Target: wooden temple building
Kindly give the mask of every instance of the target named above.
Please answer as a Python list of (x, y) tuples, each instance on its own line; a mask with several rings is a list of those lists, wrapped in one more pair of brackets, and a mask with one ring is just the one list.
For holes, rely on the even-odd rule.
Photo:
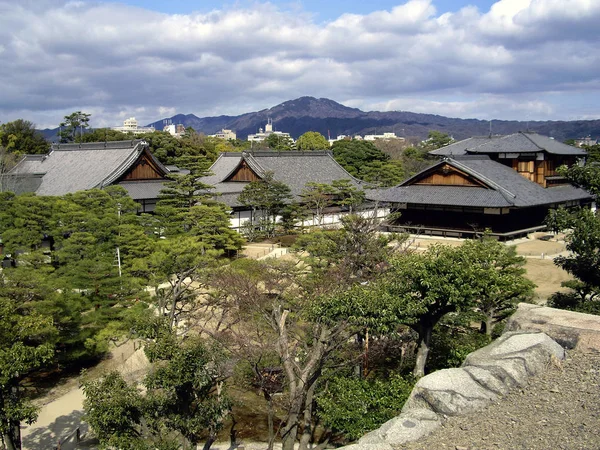
[(142, 140), (71, 144), (54, 144), (48, 155), (25, 155), (10, 172), (7, 182), (8, 188), (16, 193), (33, 192), (38, 195), (57, 196), (84, 190), (115, 185), (123, 187), (134, 200), (140, 204), (140, 212), (152, 212), (164, 183), (169, 181), (167, 175), (178, 171), (177, 167), (163, 165), (150, 153), (148, 144)]
[(467, 237), (488, 229), (500, 239), (511, 239), (545, 227), (544, 220), (551, 208), (592, 205), (592, 198), (589, 193), (570, 184), (557, 171), (559, 166), (575, 164), (586, 156), (585, 151), (537, 134), (522, 132), (504, 136), (473, 137), (430, 152), (442, 159), (396, 187), (369, 192), (368, 199), (389, 204), (392, 210), (400, 212), (400, 218), (394, 221), (393, 228), (411, 232), (460, 237)]

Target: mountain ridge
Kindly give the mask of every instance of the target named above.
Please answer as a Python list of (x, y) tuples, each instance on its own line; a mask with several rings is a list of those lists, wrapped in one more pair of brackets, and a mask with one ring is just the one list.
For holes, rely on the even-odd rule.
[[(193, 127), (196, 131), (211, 135), (224, 128), (236, 131), (238, 138), (243, 139), (264, 127), (268, 119), (272, 119), (275, 130), (289, 132), (294, 139), (307, 131), (317, 131), (324, 135), (334, 137), (340, 134), (348, 135), (381, 134), (385, 132), (395, 132), (397, 136), (413, 137), (424, 139), (432, 129), (447, 133), (458, 140), (477, 135), (488, 135), (490, 131), (490, 121), (473, 118), (466, 119), (445, 117), (440, 115), (399, 111), (363, 111), (357, 108), (351, 108), (326, 98), (305, 97), (289, 100), (269, 108), (236, 116), (217, 116), (200, 118), (192, 114), (180, 119), (183, 115), (179, 114), (170, 118), (175, 123), (178, 118), (183, 125)], [(581, 138), (589, 135), (594, 136), (600, 135), (600, 120), (558, 121), (524, 121), (492, 120), (492, 134), (508, 134), (520, 131), (533, 131), (561, 140)], [(160, 130), (164, 119), (149, 124)]]
[[(223, 129), (230, 129), (235, 131), (239, 139), (246, 139), (248, 135), (256, 133), (266, 125), (268, 118), (273, 121), (274, 130), (288, 132), (295, 139), (307, 131), (317, 131), (325, 136), (379, 134), (386, 132), (394, 132), (398, 136), (425, 139), (431, 129), (446, 133), (459, 140), (473, 136), (490, 134), (490, 121), (473, 118), (466, 119), (452, 118), (434, 114), (418, 113), (407, 111), (366, 111), (346, 106), (330, 99), (304, 96), (259, 111), (249, 112), (235, 116), (226, 115), (199, 117), (194, 114), (176, 114), (170, 117), (166, 117), (146, 125), (161, 131), (166, 123), (181, 124), (208, 135), (213, 134)], [(589, 136), (596, 137), (600, 136), (600, 120), (590, 120), (564, 121), (537, 121), (491, 120), (491, 134), (509, 134), (521, 131), (532, 131), (549, 136), (561, 141)], [(47, 139), (55, 139), (58, 129), (40, 130)]]

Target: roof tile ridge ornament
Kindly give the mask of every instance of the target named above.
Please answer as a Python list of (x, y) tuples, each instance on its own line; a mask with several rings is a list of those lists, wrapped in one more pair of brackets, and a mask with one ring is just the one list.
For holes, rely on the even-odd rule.
[(454, 159), (450, 159), (449, 162), (456, 167), (478, 178), (486, 184), (500, 192), (504, 196), (506, 200), (514, 204), (515, 203), (511, 201), (516, 198), (516, 194), (513, 193), (507, 189), (485, 176), (473, 169), (466, 165), (462, 164), (458, 161)]

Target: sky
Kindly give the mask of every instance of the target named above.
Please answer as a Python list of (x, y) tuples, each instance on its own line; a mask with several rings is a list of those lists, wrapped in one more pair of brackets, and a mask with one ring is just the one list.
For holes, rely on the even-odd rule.
[(179, 113), (202, 116), (234, 115), (261, 110), (301, 96), (323, 97), (367, 111), (401, 110), (464, 118), (520, 120), (575, 120), (600, 118), (600, 0), (393, 0), (197, 1), (0, 0), (0, 123), (22, 118), (34, 122), (38, 128), (56, 127), (64, 116), (74, 111), (90, 112), (92, 127), (117, 126), (133, 115), (143, 125)]

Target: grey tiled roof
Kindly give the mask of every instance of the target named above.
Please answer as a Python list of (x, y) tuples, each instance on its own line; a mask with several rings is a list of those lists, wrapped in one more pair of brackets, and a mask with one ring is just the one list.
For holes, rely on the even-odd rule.
[(456, 156), (468, 154), (486, 154), (509, 153), (529, 153), (546, 152), (550, 154), (560, 155), (577, 156), (584, 157), (587, 153), (585, 150), (562, 143), (546, 136), (528, 132), (520, 132), (504, 136), (478, 137), (473, 137), (460, 141), (430, 152), (430, 154), (444, 156)]
[(161, 190), (164, 188), (165, 181), (154, 180), (150, 181), (144, 181), (122, 182), (116, 184), (124, 188), (132, 199), (137, 200), (157, 199)]
[(237, 153), (232, 152), (222, 153), (210, 169), (213, 175), (203, 178), (202, 182), (215, 186), (215, 191), (224, 194), (218, 199), (232, 206), (237, 206), (237, 196), (248, 182), (224, 182), (233, 172), (243, 160), (261, 177), (267, 172), (274, 172), (274, 178), (290, 187), (293, 196), (298, 197), (308, 182), (323, 183), (330, 184), (333, 180), (350, 179), (356, 186), (365, 187), (363, 182), (353, 177), (334, 160), (330, 152), (324, 151), (302, 152), (284, 152), (262, 151), (251, 153)]
[[(437, 163), (398, 186), (384, 190), (370, 191), (366, 196), (371, 200), (399, 203), (425, 204), (432, 205), (480, 207), (527, 207), (562, 203), (567, 201), (588, 199), (592, 197), (584, 190), (568, 185), (550, 188), (544, 188), (536, 183), (530, 181), (509, 167), (491, 160), (486, 156), (462, 156), (464, 157), (449, 158)], [(483, 183), (487, 187), (471, 186), (443, 186), (410, 184), (422, 174), (444, 164), (448, 164), (471, 175)]]
[[(12, 169), (11, 174), (28, 175), (35, 174), (41, 176), (41, 182), (35, 192), (39, 195), (62, 195), (73, 192), (95, 188), (100, 188), (112, 184), (130, 168), (147, 146), (146, 142), (139, 140), (132, 141), (121, 141), (102, 143), (78, 144), (64, 144), (54, 145), (49, 155), (27, 155)], [(166, 174), (169, 170), (154, 158), (155, 162)]]

